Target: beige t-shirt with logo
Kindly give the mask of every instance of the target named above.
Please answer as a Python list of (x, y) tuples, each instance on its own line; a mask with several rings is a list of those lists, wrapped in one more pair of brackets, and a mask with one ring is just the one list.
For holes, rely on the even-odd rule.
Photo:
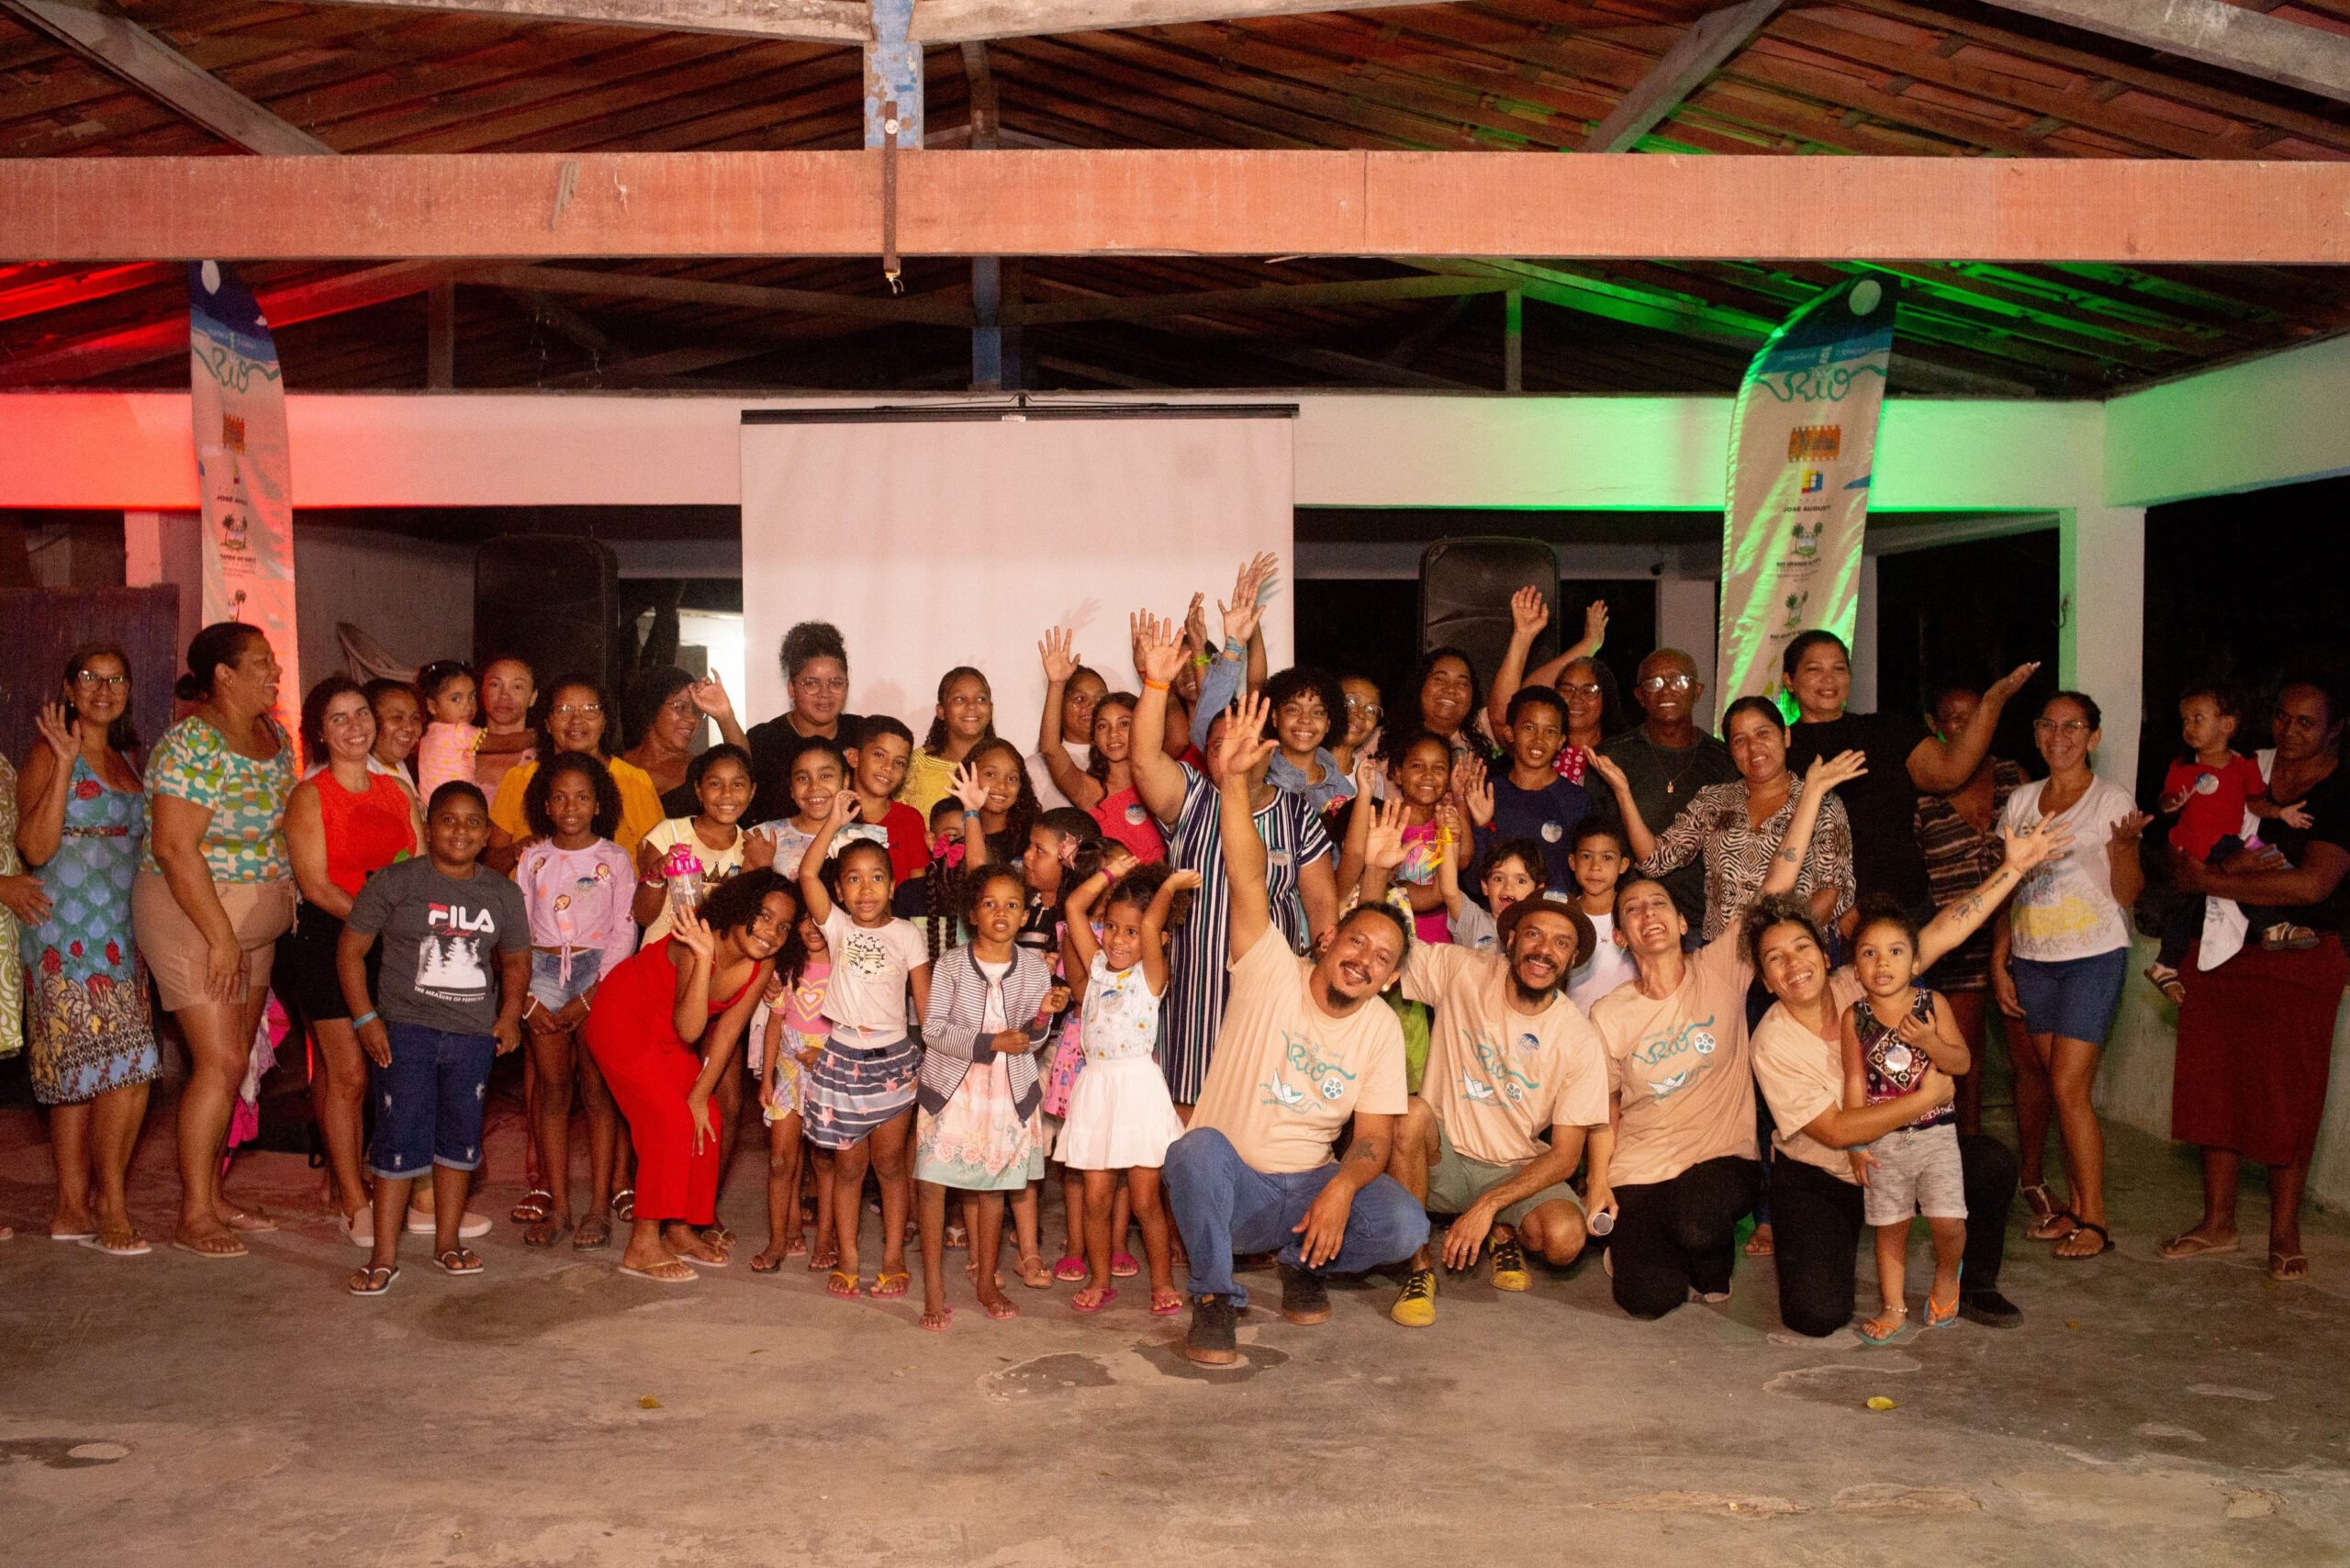
[(1494, 1166), (1521, 1167), (1547, 1150), (1538, 1136), (1556, 1126), (1596, 1126), (1606, 1124), (1609, 1079), (1606, 1048), (1595, 1029), (1563, 991), (1554, 993), (1543, 1013), (1531, 1015), (1510, 1010), (1508, 961), (1498, 954), (1480, 954), (1457, 946), (1414, 943), (1402, 978), (1405, 996), (1435, 1008), (1422, 1095), (1435, 1111), (1455, 1149), (1468, 1159)]
[(1591, 1016), (1610, 1058), (1611, 1086), (1620, 1104), (1620, 1123), (1610, 1167), (1610, 1182), (1617, 1187), (1666, 1182), (1696, 1163), (1721, 1157), (1757, 1158), (1756, 1117), (1744, 1003), (1752, 970), (1741, 958), (1743, 921), (1735, 921), (1718, 938), (1684, 959), (1682, 983), (1662, 1000), (1645, 996), (1637, 981), (1621, 986), (1596, 1004)]
[(1324, 1014), (1309, 991), (1312, 963), (1292, 954), (1277, 928), (1270, 926), (1248, 951), (1232, 963), (1223, 1024), (1190, 1126), (1213, 1128), (1225, 1135), (1246, 1165), (1270, 1174), (1314, 1170), (1331, 1160), (1333, 1142), (1354, 1113), (1400, 1116), (1407, 1105), (1403, 1034), (1393, 1010), (1374, 997), (1341, 1019)]
[[(1841, 1043), (1827, 1040), (1794, 1018), (1782, 1004), (1775, 1003), (1753, 1030), (1753, 1075), (1774, 1117), (1774, 1148), (1790, 1158), (1807, 1163), (1845, 1182), (1855, 1182), (1848, 1151), (1823, 1145), (1801, 1130), (1822, 1114), (1841, 1107), (1844, 1087)], [(1840, 1017), (1864, 993), (1850, 966), (1833, 970), (1828, 981), (1831, 1017)]]

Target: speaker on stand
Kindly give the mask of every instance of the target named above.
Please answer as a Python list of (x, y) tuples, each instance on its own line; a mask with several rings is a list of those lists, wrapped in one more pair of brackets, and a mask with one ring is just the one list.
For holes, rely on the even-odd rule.
[[(602, 681), (617, 700), (628, 673), (619, 622), (618, 562), (610, 547), (599, 540), (571, 535), (518, 534), (492, 538), (476, 547), (474, 631), (476, 668), (502, 656), (528, 661), (543, 694), (554, 680), (566, 675), (588, 674)], [(619, 713), (606, 716), (613, 736), (607, 744), (619, 747)]]
[(1458, 648), (1467, 655), (1483, 687), (1489, 690), (1509, 644), (1513, 626), (1509, 602), (1519, 588), (1536, 588), (1551, 611), (1551, 618), (1527, 657), (1529, 668), (1554, 657), (1560, 646), (1558, 560), (1552, 545), (1539, 540), (1506, 537), (1472, 537), (1439, 540), (1424, 550), (1419, 569), (1419, 645), (1421, 652), (1444, 645)]

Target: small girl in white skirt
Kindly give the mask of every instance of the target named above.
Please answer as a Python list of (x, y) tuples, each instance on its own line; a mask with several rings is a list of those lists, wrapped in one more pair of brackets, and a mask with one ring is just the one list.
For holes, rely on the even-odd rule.
[[(1134, 1215), (1142, 1228), (1151, 1286), (1151, 1315), (1170, 1316), (1181, 1311), (1182, 1298), (1173, 1287), (1167, 1216), (1160, 1198), (1159, 1173), (1168, 1146), (1184, 1131), (1155, 1058), (1160, 1003), (1167, 986), (1169, 911), (1178, 895), (1201, 885), (1200, 874), (1155, 863), (1130, 869), (1111, 888), (1107, 872), (1096, 873), (1070, 893), (1066, 905), (1065, 968), (1072, 992), (1081, 998), (1084, 1068), (1076, 1080), (1053, 1156), (1070, 1170), (1084, 1172), (1089, 1282), (1070, 1302), (1079, 1313), (1096, 1313), (1116, 1297), (1111, 1282), (1111, 1203), (1121, 1172), (1127, 1180)], [(1108, 886), (1097, 943), (1090, 915)]]

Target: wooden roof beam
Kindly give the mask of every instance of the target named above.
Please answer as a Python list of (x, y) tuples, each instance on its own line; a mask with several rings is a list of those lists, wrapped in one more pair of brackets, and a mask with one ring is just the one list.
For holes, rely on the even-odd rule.
[(1993, 5), (2337, 100), (2350, 102), (2350, 38), (2214, 0), (1988, 0)]
[(0, 0), (11, 12), (93, 61), (108, 72), (220, 137), (254, 152), (280, 156), (330, 155), (336, 150), (231, 89), (131, 20), (96, 4), (62, 0)]
[(1778, 10), (1783, 0), (1743, 0), (1707, 14), (1684, 34), (1590, 134), (1579, 150), (1588, 152), (1628, 152), (1716, 71), (1751, 39)]
[[(1007, 151), (900, 154), (899, 243), (907, 256), (1137, 254), (1488, 257), (1888, 259), (2340, 265), (2350, 262), (2350, 164), (2336, 162), (1674, 156), (1607, 159), (1440, 151)], [(878, 155), (848, 151), (230, 158), (0, 159), (0, 254), (25, 261), (472, 259), (476, 266), (540, 259), (878, 255), (881, 242)]]

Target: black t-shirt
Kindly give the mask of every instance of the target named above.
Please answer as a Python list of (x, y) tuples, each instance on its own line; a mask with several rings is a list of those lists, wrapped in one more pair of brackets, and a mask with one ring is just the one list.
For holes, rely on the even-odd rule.
[[(1730, 781), (1740, 777), (1726, 745), (1713, 737), (1702, 735), (1689, 747), (1670, 748), (1657, 745), (1641, 727), (1604, 741), (1598, 750), (1623, 769), (1632, 797), (1651, 832), (1661, 836), (1702, 787)], [(1703, 860), (1699, 857), (1660, 879), (1693, 931), (1701, 931), (1707, 905)], [(1584, 789), (1612, 816), (1613, 797), (1604, 781), (1587, 774)]]
[[(754, 802), (743, 820), (752, 825), (795, 814), (789, 790), (789, 771), (800, 752), (811, 743), (793, 726), (787, 712), (751, 727), (745, 736), (753, 760)], [(865, 722), (863, 717), (845, 712), (837, 717), (835, 744), (845, 750), (853, 745)], [(663, 796), (663, 809), (671, 816), (692, 814), (699, 807), (690, 791), (681, 788)]]
[[(2302, 866), (2309, 845), (2322, 842), (2350, 851), (2350, 768), (2340, 767), (2308, 790), (2300, 801), (2277, 801), (2281, 805), (2300, 804), (2313, 823), (2307, 830), (2289, 827), (2281, 819), (2268, 818), (2260, 821), (2260, 837), (2279, 850), (2297, 868)], [(2346, 875), (2327, 898), (2313, 905), (2277, 909), (2275, 919), (2309, 927), (2321, 933), (2340, 930), (2350, 917), (2350, 875)]]
[(1930, 904), (1930, 884), (1913, 825), (1919, 790), (1908, 773), (1908, 758), (1928, 734), (1922, 720), (1893, 713), (1847, 714), (1832, 722), (1795, 723), (1790, 733), (1786, 765), (1794, 773), (1807, 773), (1818, 760), (1854, 749), (1865, 753), (1867, 774), (1837, 789), (1851, 825), (1857, 895), (1888, 897), (1913, 911)]

